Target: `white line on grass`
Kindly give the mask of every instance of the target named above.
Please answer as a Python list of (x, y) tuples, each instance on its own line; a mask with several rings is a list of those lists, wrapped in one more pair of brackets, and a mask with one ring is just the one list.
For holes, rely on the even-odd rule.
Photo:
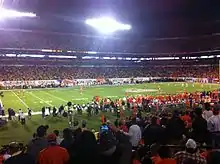
[[(26, 108), (29, 108), (29, 107), (17, 94), (13, 91), (11, 91), (21, 102)], [(28, 109), (26, 109), (26, 110), (27, 110)]]
[(50, 106), (54, 106), (53, 105), (49, 103), (46, 101), (45, 101), (39, 97), (30, 92), (29, 94), (43, 102)]
[(73, 98), (75, 99), (71, 99), (74, 100), (88, 100), (88, 98)]
[(59, 97), (53, 95), (45, 91), (41, 91), (48, 95), (55, 98), (67, 103), (68, 101)]

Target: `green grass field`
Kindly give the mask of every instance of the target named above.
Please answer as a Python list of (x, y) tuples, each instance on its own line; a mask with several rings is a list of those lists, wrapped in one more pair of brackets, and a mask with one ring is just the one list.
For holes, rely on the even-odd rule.
[[(184, 92), (185, 88), (188, 92), (215, 90), (220, 86), (216, 84), (206, 84), (202, 85), (197, 83), (193, 84), (192, 83), (184, 84), (184, 88), (182, 85), (184, 83), (147, 83), (143, 84), (133, 85), (111, 86), (101, 86), (84, 88), (82, 95), (79, 87), (69, 88), (45, 89), (37, 89), (20, 91), (18, 90), (11, 90), (3, 91), (5, 96), (1, 99), (5, 109), (10, 107), (16, 110), (21, 109), (26, 113), (27, 107), (31, 108), (34, 112), (41, 111), (42, 106), (54, 106), (58, 107), (63, 104), (64, 106), (68, 101), (72, 101), (74, 103), (86, 103), (91, 101), (94, 96), (107, 97), (115, 99), (116, 98), (124, 97), (126, 92), (130, 95), (154, 95), (159, 94), (158, 89), (159, 85), (161, 89), (161, 94), (174, 94)], [(20, 141), (26, 143), (31, 137), (33, 133), (39, 125), (43, 124), (47, 124), (50, 126), (50, 130), (58, 129), (61, 130), (68, 126), (67, 120), (64, 118), (55, 118), (49, 117), (43, 120), (40, 115), (36, 115), (38, 116), (33, 116), (32, 120), (27, 120), (27, 124), (23, 126), (18, 122), (10, 122), (4, 127), (0, 128), (0, 144), (6, 144), (11, 141)], [(89, 128), (93, 128), (98, 129), (100, 122), (100, 116), (93, 116), (88, 120), (88, 124)], [(116, 118), (111, 114), (107, 114), (108, 119), (114, 120)], [(87, 116), (78, 116), (77, 120), (87, 119)]]

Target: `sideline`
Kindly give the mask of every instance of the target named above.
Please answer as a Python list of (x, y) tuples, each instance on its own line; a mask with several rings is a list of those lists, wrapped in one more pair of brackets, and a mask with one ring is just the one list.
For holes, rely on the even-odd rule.
[[(61, 88), (63, 87), (51, 88), (39, 88), (27, 89), (23, 89), (21, 90), (28, 91), (33, 91), (37, 90), (35, 91), (42, 90), (70, 90), (68, 89), (80, 90), (79, 86), (80, 88), (79, 84), (78, 86), (69, 87), (65, 87)], [(137, 85), (141, 85), (139, 84), (123, 84), (121, 85), (96, 85), (88, 86), (84, 86), (84, 88), (96, 88), (109, 87), (124, 86)], [(3, 89), (5, 90), (0, 90), (1, 91), (7, 92), (8, 91), (17, 91), (22, 89)]]
[[(32, 112), (32, 116), (35, 115), (39, 115), (43, 113), (40, 111), (38, 112)], [(1, 116), (0, 114), (0, 118), (8, 118), (8, 114), (4, 116)], [(28, 115), (27, 111), (26, 113), (24, 113), (25, 116), (29, 116)], [(20, 114), (16, 113), (16, 117), (17, 116)]]

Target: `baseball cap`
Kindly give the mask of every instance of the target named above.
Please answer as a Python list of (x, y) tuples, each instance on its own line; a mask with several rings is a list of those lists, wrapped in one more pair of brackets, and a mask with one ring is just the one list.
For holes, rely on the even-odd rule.
[(57, 137), (56, 136), (54, 133), (52, 133), (48, 135), (47, 138), (48, 142), (51, 142), (56, 141)]

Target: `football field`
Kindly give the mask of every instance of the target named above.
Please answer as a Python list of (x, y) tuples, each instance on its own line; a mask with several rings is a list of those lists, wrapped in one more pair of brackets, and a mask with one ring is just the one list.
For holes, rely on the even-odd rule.
[[(183, 83), (146, 83), (144, 84), (131, 85), (107, 86), (102, 86), (86, 87), (85, 86), (81, 94), (80, 87), (65, 88), (47, 89), (37, 89), (15, 90), (7, 90), (3, 91), (4, 97), (1, 99), (5, 109), (12, 108), (16, 111), (18, 111), (18, 109), (22, 109), (25, 113), (28, 108), (32, 109), (34, 113), (35, 112), (40, 111), (43, 106), (47, 107), (52, 106), (58, 107), (61, 105), (66, 105), (69, 100), (75, 104), (79, 104), (91, 102), (94, 96), (98, 96), (101, 98), (109, 98), (113, 99), (120, 98), (124, 97), (126, 93), (129, 95), (146, 95), (169, 94), (174, 94), (184, 92), (185, 89), (188, 92), (202, 91), (204, 90), (208, 91), (210, 90), (214, 90), (218, 88), (218, 84)], [(158, 91), (160, 87), (160, 92)]]
[[(21, 108), (26, 113), (27, 107), (31, 108), (34, 112), (41, 111), (42, 106), (54, 106), (58, 107), (63, 104), (66, 105), (68, 101), (79, 104), (90, 102), (94, 96), (108, 97), (113, 99), (123, 97), (125, 96), (126, 92), (130, 95), (146, 95), (169, 94), (174, 94), (184, 92), (185, 89), (189, 92), (214, 90), (220, 87), (216, 84), (204, 84), (194, 83), (196, 84), (188, 83), (147, 83), (143, 84), (132, 85), (110, 86), (99, 86), (83, 88), (82, 95), (80, 91), (80, 87), (67, 88), (45, 89), (31, 89), (22, 91), (18, 90), (9, 90), (3, 91), (5, 96), (1, 99), (7, 114), (7, 108), (12, 107), (16, 112)], [(8, 144), (9, 142), (16, 141), (24, 143), (27, 143), (31, 138), (36, 129), (40, 125), (49, 125), (49, 133), (56, 129), (61, 130), (61, 131), (68, 126), (68, 122), (67, 118), (59, 117), (55, 117), (49, 116), (44, 119), (39, 115), (34, 115), (31, 120), (27, 119), (26, 121), (26, 125), (21, 125), (21, 123), (17, 121), (9, 121), (7, 124), (0, 128), (0, 146), (4, 144)], [(84, 114), (83, 116), (77, 115), (76, 118), (80, 123), (83, 119), (87, 121), (88, 128), (98, 130), (101, 122), (100, 118), (102, 114), (101, 112), (98, 116), (93, 116), (89, 118)], [(113, 121), (117, 118), (114, 114), (106, 112), (105, 115), (109, 120)], [(159, 87), (162, 91), (158, 92)], [(131, 115), (128, 112), (127, 115)]]

